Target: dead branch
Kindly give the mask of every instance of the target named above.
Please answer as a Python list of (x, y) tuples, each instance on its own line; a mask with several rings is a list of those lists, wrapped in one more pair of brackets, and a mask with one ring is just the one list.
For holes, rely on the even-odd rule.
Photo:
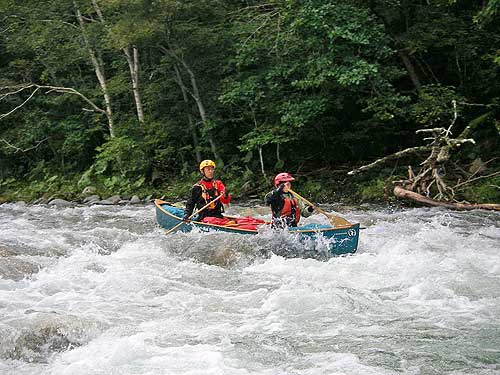
[(500, 174), (500, 171), (498, 171), (487, 175), (479, 176), (478, 177), (469, 179), (465, 181), (454, 186), (453, 189), (457, 189), (457, 188), (465, 185), (478, 180), (480, 179), (492, 177)]
[(0, 115), (0, 120), (8, 116), (16, 111), (25, 105), (34, 95), (34, 94), (40, 90), (47, 90), (44, 94), (48, 94), (52, 92), (63, 93), (75, 95), (81, 98), (81, 99), (92, 107), (94, 111), (107, 115), (106, 111), (99, 107), (91, 100), (83, 94), (73, 88), (67, 87), (45, 85), (41, 85), (30, 83), (31, 84), (26, 84), (14, 86), (6, 86), (0, 87), (0, 92), (7, 91), (0, 96), (0, 101), (8, 96), (27, 90), (33, 89), (29, 97), (20, 104), (8, 112)]
[[(16, 111), (26, 104), (34, 95), (39, 89), (40, 88), (35, 88), (35, 89), (26, 100), (19, 105), (15, 107), (15, 108), (8, 112), (0, 115), (0, 120), (8, 116)], [(1, 97), (5, 97), (9, 95), (8, 93)], [(21, 90), (17, 90), (18, 93)]]
[(442, 207), (459, 210), (469, 210), (480, 209), (500, 211), (500, 204), (477, 204), (459, 203), (445, 202), (432, 199), (421, 195), (412, 191), (407, 190), (396, 184), (393, 191), (396, 196), (401, 198), (408, 199), (412, 200), (425, 205), (433, 206)]
[(432, 150), (430, 146), (416, 146), (418, 147), (409, 148), (395, 153), (380, 159), (378, 159), (372, 163), (363, 166), (355, 169), (347, 173), (349, 175), (354, 175), (365, 171), (373, 168), (388, 161), (400, 158), (408, 155), (409, 154), (418, 154)]
[(452, 100), (453, 109), (453, 113), (454, 113), (453, 119), (450, 125), (446, 131), (446, 132), (445, 136), (449, 136), (452, 135), (451, 130), (451, 129), (455, 123), (458, 117), (457, 107), (457, 103), (456, 100)]
[(36, 145), (26, 149), (22, 149), (18, 147), (13, 145), (4, 139), (0, 137), (0, 141), (4, 142), (7, 146), (14, 149), (15, 150), (14, 153), (18, 153), (19, 152), (24, 153), (37, 148), (41, 145), (39, 144), (41, 144), (49, 139), (49, 137), (47, 137), (36, 143)]
[(347, 174), (352, 175), (374, 167), (389, 160), (399, 158), (413, 152), (431, 151), (429, 155), (420, 165), (420, 170), (416, 174), (410, 165), (408, 169), (408, 179), (394, 182), (398, 185), (394, 189), (394, 194), (400, 197), (412, 199), (421, 203), (458, 209), (484, 208), (489, 210), (493, 206), (500, 211), (500, 205), (475, 205), (456, 203), (455, 198), (455, 189), (482, 178), (490, 177), (500, 174), (500, 170), (487, 176), (474, 177), (477, 172), (472, 174), (467, 181), (457, 183), (452, 187), (448, 185), (446, 179), (446, 166), (450, 159), (451, 151), (467, 143), (475, 144), (475, 140), (469, 137), (473, 128), (477, 126), (483, 118), (482, 116), (473, 122), (456, 138), (450, 138), (452, 128), (458, 118), (457, 101), (452, 101), (454, 115), (451, 124), (446, 128), (419, 129), (415, 132), (430, 135), (423, 139), (431, 142), (426, 146), (409, 148), (377, 160), (372, 163), (351, 171)]

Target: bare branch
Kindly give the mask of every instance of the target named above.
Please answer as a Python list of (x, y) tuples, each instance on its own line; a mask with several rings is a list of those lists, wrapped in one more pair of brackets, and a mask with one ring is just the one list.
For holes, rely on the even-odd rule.
[(480, 176), (475, 178), (469, 179), (465, 181), (454, 186), (453, 189), (463, 186), (472, 182), (480, 179), (492, 177), (500, 174), (500, 171), (498, 171), (488, 175)]
[(267, 11), (274, 10), (275, 8), (275, 4), (267, 3), (265, 4), (261, 4), (249, 6), (248, 6), (229, 13), (240, 13), (246, 11), (258, 9), (257, 10)]
[[(30, 84), (15, 86), (11, 86), (15, 91), (10, 91), (4, 94), (0, 98), (0, 100), (8, 96), (13, 94), (18, 93), (26, 89), (35, 88), (28, 98), (21, 104), (16, 107), (7, 113), (0, 115), (0, 120), (8, 116), (26, 104), (34, 95), (38, 91), (43, 89), (47, 89), (46, 94), (53, 92), (62, 93), (66, 93), (78, 96), (79, 97), (92, 107), (94, 111), (105, 114), (106, 116), (106, 111), (99, 107), (87, 97), (83, 94), (73, 88), (67, 87), (44, 85), (40, 85), (32, 83)], [(8, 90), (10, 86), (3, 86), (5, 87), (0, 87), (0, 91)]]
[(247, 38), (243, 43), (243, 45), (244, 47), (251, 38), (255, 35), (267, 24), (269, 20), (273, 18), (275, 15), (280, 13), (278, 10), (267, 15), (266, 16), (267, 19), (263, 21), (261, 25), (254, 30)]
[(494, 103), (488, 104), (473, 103), (463, 102), (457, 102), (457, 104), (464, 105), (464, 106), (481, 107), (491, 108), (494, 107), (498, 107), (499, 105)]
[(18, 90), (14, 91), (9, 91), (6, 93), (0, 96), (0, 101), (10, 95), (14, 95), (27, 89), (32, 87), (31, 85), (25, 86), (27, 85), (22, 85), (20, 86), (8, 86), (0, 87), (0, 90), (4, 90), (17, 89), (15, 88), (20, 87)]
[(452, 100), (453, 107), (454, 111), (454, 116), (452, 122), (446, 131), (445, 136), (448, 136), (452, 134), (451, 131), (451, 129), (455, 123), (458, 117), (457, 108), (457, 104), (456, 100)]
[(92, 0), (92, 3), (95, 10), (99, 18), (100, 22), (104, 24), (105, 23), (103, 15), (101, 10), (96, 0)]
[(44, 20), (40, 20), (41, 22), (54, 23), (60, 23), (69, 26), (73, 28), (78, 29), (78, 26), (69, 22), (57, 20), (46, 19)]
[(432, 128), (426, 129), (428, 128), (422, 129), (420, 129), (415, 132), (416, 134), (423, 133), (429, 133), (444, 134), (446, 131), (446, 129), (441, 127), (439, 128)]
[(22, 103), (7, 113), (0, 115), (0, 120), (8, 116), (16, 111), (27, 103), (34, 95), (39, 89), (40, 88), (36, 88), (26, 100)]
[(418, 146), (416, 147), (410, 148), (400, 151), (377, 160), (372, 163), (363, 166), (353, 170), (347, 173), (349, 175), (354, 175), (358, 173), (363, 172), (367, 170), (375, 167), (388, 161), (400, 158), (408, 155), (409, 154), (426, 152), (431, 150), (431, 146)]
[(14, 149), (15, 151), (14, 153), (22, 152), (23, 153), (27, 152), (34, 149), (38, 148), (40, 144), (48, 140), (50, 138), (48, 137), (47, 137), (42, 140), (38, 142), (37, 143), (35, 146), (25, 149), (22, 149), (18, 147), (13, 145), (4, 139), (0, 137), (0, 141), (4, 142), (7, 146)]

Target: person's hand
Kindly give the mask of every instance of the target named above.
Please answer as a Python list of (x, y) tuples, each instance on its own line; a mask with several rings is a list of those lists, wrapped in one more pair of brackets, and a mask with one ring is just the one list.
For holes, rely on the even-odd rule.
[(182, 220), (182, 221), (187, 222), (191, 221), (190, 220), (190, 215), (185, 214)]
[(225, 196), (223, 197), (226, 198), (229, 196), (228, 190), (227, 192), (227, 189), (221, 193)]
[(307, 211), (311, 213), (314, 211), (314, 207), (312, 206), (307, 206)]

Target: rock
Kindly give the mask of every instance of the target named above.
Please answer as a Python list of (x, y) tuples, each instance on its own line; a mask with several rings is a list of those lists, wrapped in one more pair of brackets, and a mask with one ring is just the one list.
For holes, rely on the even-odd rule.
[(136, 195), (135, 195), (131, 198), (130, 203), (133, 204), (138, 204), (142, 203), (141, 199)]
[(40, 266), (32, 262), (26, 261), (11, 257), (4, 257), (0, 259), (0, 278), (4, 279), (8, 279), (16, 281), (20, 281), (27, 276), (36, 273), (40, 270)]
[(84, 188), (82, 192), (82, 195), (87, 196), (91, 195), (95, 195), (97, 190), (94, 186), (88, 186)]
[(22, 207), (26, 206), (28, 204), (24, 201), (19, 201), (17, 202), (16, 203), (16, 204)]
[(0, 204), (6, 203), (8, 201), (5, 197), (1, 196), (0, 197)]
[(106, 201), (109, 201), (113, 203), (111, 204), (118, 204), (120, 202), (121, 198), (119, 195), (115, 195), (113, 196), (112, 196), (106, 199)]
[(35, 205), (46, 204), (48, 203), (48, 199), (47, 199), (43, 197), (37, 199), (32, 203)]
[(85, 204), (92, 204), (97, 202), (101, 200), (100, 196), (98, 195), (91, 195), (87, 197), (83, 200), (84, 205)]
[(63, 207), (67, 207), (72, 205), (72, 203), (63, 199), (59, 199), (58, 198), (51, 200), (49, 203), (49, 205), (54, 205)]
[(9, 250), (5, 248), (0, 247), (0, 257), (8, 257), (17, 255), (16, 253)]
[(123, 199), (124, 200), (121, 200), (117, 203), (120, 205), (125, 205), (129, 203), (131, 201), (127, 200)]
[(107, 200), (100, 200), (102, 201), (95, 202), (95, 204), (104, 205), (113, 205), (115, 204), (111, 201)]
[(144, 201), (147, 202), (151, 202), (152, 200), (152, 195), (150, 195), (146, 197)]

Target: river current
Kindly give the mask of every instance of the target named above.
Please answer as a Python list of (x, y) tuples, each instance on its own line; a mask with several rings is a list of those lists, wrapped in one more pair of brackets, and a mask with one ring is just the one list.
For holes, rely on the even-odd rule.
[[(225, 374), (229, 375), (440, 374), (500, 374), (500, 213), (481, 211), (455, 212), (433, 209), (356, 208), (342, 211), (345, 218), (363, 225), (357, 254), (328, 259), (286, 258), (275, 254), (275, 250), (300, 252), (291, 236), (267, 232), (254, 236), (192, 232), (167, 235), (155, 225), (154, 206), (102, 206), (62, 208), (6, 204), (0, 205), (0, 375), (123, 375), (166, 375)], [(270, 219), (265, 208), (231, 207), (230, 213)], [(324, 222), (325, 218), (315, 214), (304, 222)]]

